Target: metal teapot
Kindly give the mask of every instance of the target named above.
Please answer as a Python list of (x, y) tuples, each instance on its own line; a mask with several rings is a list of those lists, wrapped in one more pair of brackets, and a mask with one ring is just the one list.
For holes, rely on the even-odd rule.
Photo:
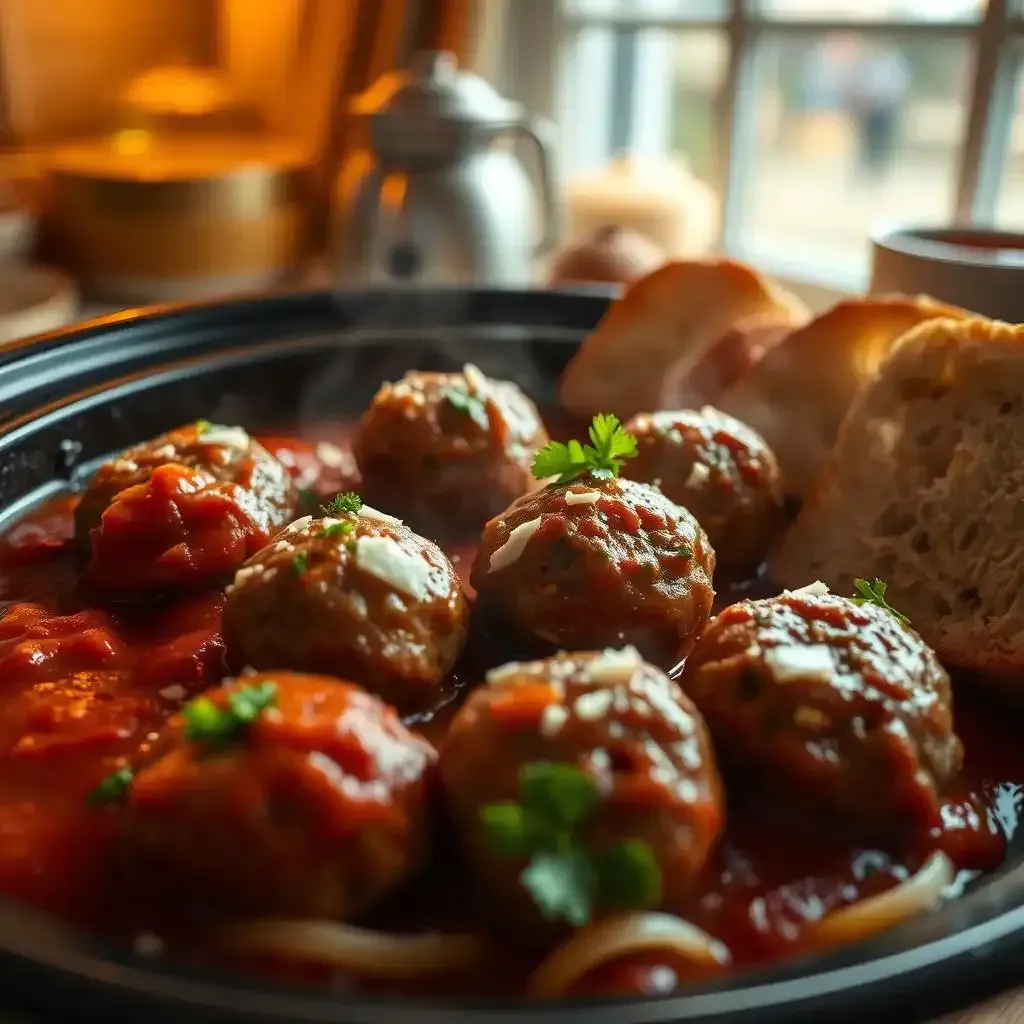
[[(332, 277), (335, 286), (408, 284), (413, 286), (475, 283), (511, 287), (529, 284), (535, 259), (557, 243), (558, 223), (550, 124), (526, 116), (521, 105), (502, 98), (481, 76), (458, 69), (452, 53), (427, 51), (415, 55), (408, 71), (387, 73), (353, 103), (352, 114), (369, 120), (369, 147), (354, 153), (342, 166), (334, 189), (331, 250)], [(498, 140), (516, 136), (532, 141), (537, 150), (542, 204), (539, 231), (536, 196), (528, 175), (509, 147), (500, 145)]]

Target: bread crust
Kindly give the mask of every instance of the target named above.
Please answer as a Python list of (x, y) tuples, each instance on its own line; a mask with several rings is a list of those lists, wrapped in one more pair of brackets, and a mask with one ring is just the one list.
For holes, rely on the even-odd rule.
[(1024, 420), (1024, 327), (975, 318), (932, 320), (901, 337), (878, 373), (852, 403), (823, 473), (770, 563), (770, 574), (781, 586), (796, 587), (818, 577), (842, 593), (854, 576), (884, 578), (889, 584), (888, 596), (948, 664), (976, 672), (1021, 700), (1024, 660), (1024, 458), (1020, 445)]
[(719, 408), (747, 423), (764, 437), (779, 459), (787, 494), (802, 497), (814, 483), (835, 441), (841, 421), (857, 392), (875, 373), (899, 336), (921, 323), (938, 317), (963, 318), (967, 312), (921, 296), (893, 295), (846, 299), (765, 349), (762, 357), (718, 401)]
[(640, 412), (679, 406), (679, 400), (667, 394), (666, 381), (684, 382), (689, 370), (716, 341), (731, 330), (751, 328), (767, 322), (793, 326), (807, 319), (807, 309), (793, 296), (774, 286), (756, 270), (729, 259), (674, 261), (633, 282), (613, 304), (565, 370), (560, 385), (561, 402), (570, 412), (588, 418), (599, 412), (612, 412), (624, 420)]

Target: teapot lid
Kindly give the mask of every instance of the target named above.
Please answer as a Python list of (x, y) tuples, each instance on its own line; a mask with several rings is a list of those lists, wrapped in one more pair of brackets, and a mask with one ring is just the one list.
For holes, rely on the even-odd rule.
[(446, 51), (420, 51), (413, 56), (408, 69), (387, 73), (353, 101), (351, 111), (359, 116), (386, 115), (416, 121), (439, 120), (473, 126), (503, 126), (520, 122), (523, 117), (523, 106), (504, 98), (481, 76), (458, 68), (454, 54)]

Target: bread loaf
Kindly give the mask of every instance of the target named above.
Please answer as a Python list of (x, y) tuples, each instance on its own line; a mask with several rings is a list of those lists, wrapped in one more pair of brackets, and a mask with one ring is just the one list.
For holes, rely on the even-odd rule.
[(691, 369), (711, 345), (731, 330), (771, 323), (792, 326), (807, 319), (807, 311), (795, 297), (777, 288), (755, 271), (734, 261), (709, 259), (673, 262), (634, 282), (612, 305), (564, 372), (560, 388), (562, 404), (571, 412), (588, 418), (599, 412), (613, 412), (624, 420), (637, 413), (655, 409), (680, 407), (682, 395), (669, 393), (669, 385), (683, 387)]
[(946, 662), (1007, 680), (1007, 686), (1023, 688), (1016, 680), (1024, 667), (1024, 427), (1024, 327), (976, 319), (929, 321), (904, 336), (849, 410), (824, 472), (770, 564), (771, 575), (782, 586), (795, 587), (819, 578), (844, 593), (854, 577), (880, 577), (889, 583), (888, 597)]
[(964, 312), (923, 297), (891, 295), (846, 300), (765, 348), (763, 355), (717, 402), (718, 407), (748, 424), (764, 437), (779, 461), (787, 494), (801, 497), (813, 483), (835, 441), (839, 425), (857, 391), (875, 372), (897, 338), (913, 327), (937, 316), (962, 317)]

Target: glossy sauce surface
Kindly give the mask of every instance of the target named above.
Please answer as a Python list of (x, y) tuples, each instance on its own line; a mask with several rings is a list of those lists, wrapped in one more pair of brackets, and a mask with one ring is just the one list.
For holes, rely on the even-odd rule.
[[(161, 906), (158, 883), (146, 894), (128, 890), (114, 857), (114, 813), (87, 806), (88, 793), (126, 758), (144, 753), (161, 724), (186, 699), (216, 683), (224, 673), (220, 592), (194, 594), (174, 601), (105, 610), (87, 607), (76, 592), (76, 567), (72, 547), (74, 498), (55, 499), (9, 529), (0, 545), (0, 890), (36, 906), (130, 940), (142, 932), (158, 932), (185, 955), (203, 955), (199, 909)], [(1019, 718), (961, 683), (954, 700), (956, 727), (965, 747), (965, 765), (942, 807), (943, 830), (915, 837), (906, 849), (874, 850), (787, 821), (772, 807), (750, 806), (730, 787), (727, 832), (694, 895), (688, 918), (727, 944), (738, 967), (800, 951), (810, 926), (829, 911), (890, 887), (917, 869), (930, 851), (942, 847), (960, 868), (959, 885), (1000, 864), (1018, 822), (1024, 773)], [(463, 873), (444, 868), (453, 858), (442, 855), (440, 865), (368, 924), (387, 929), (488, 930)], [(318, 452), (314, 442), (282, 437), (260, 439), (290, 467), (300, 487), (316, 486), (325, 493), (355, 485), (344, 427), (325, 427), (314, 434), (343, 448)], [(653, 958), (608, 965), (581, 985), (590, 992), (665, 991), (679, 982), (673, 965)], [(453, 697), (482, 678), (485, 669), (523, 654), (501, 638), (477, 631), (448, 691)], [(515, 991), (535, 958), (512, 947), (495, 956), (494, 971), (458, 981), (459, 991)], [(454, 701), (415, 724), (434, 742), (441, 740)], [(465, 581), (472, 562), (472, 545), (445, 546)], [(323, 981), (323, 975), (272, 965), (286, 973)], [(718, 593), (718, 608), (740, 595), (735, 591)]]

